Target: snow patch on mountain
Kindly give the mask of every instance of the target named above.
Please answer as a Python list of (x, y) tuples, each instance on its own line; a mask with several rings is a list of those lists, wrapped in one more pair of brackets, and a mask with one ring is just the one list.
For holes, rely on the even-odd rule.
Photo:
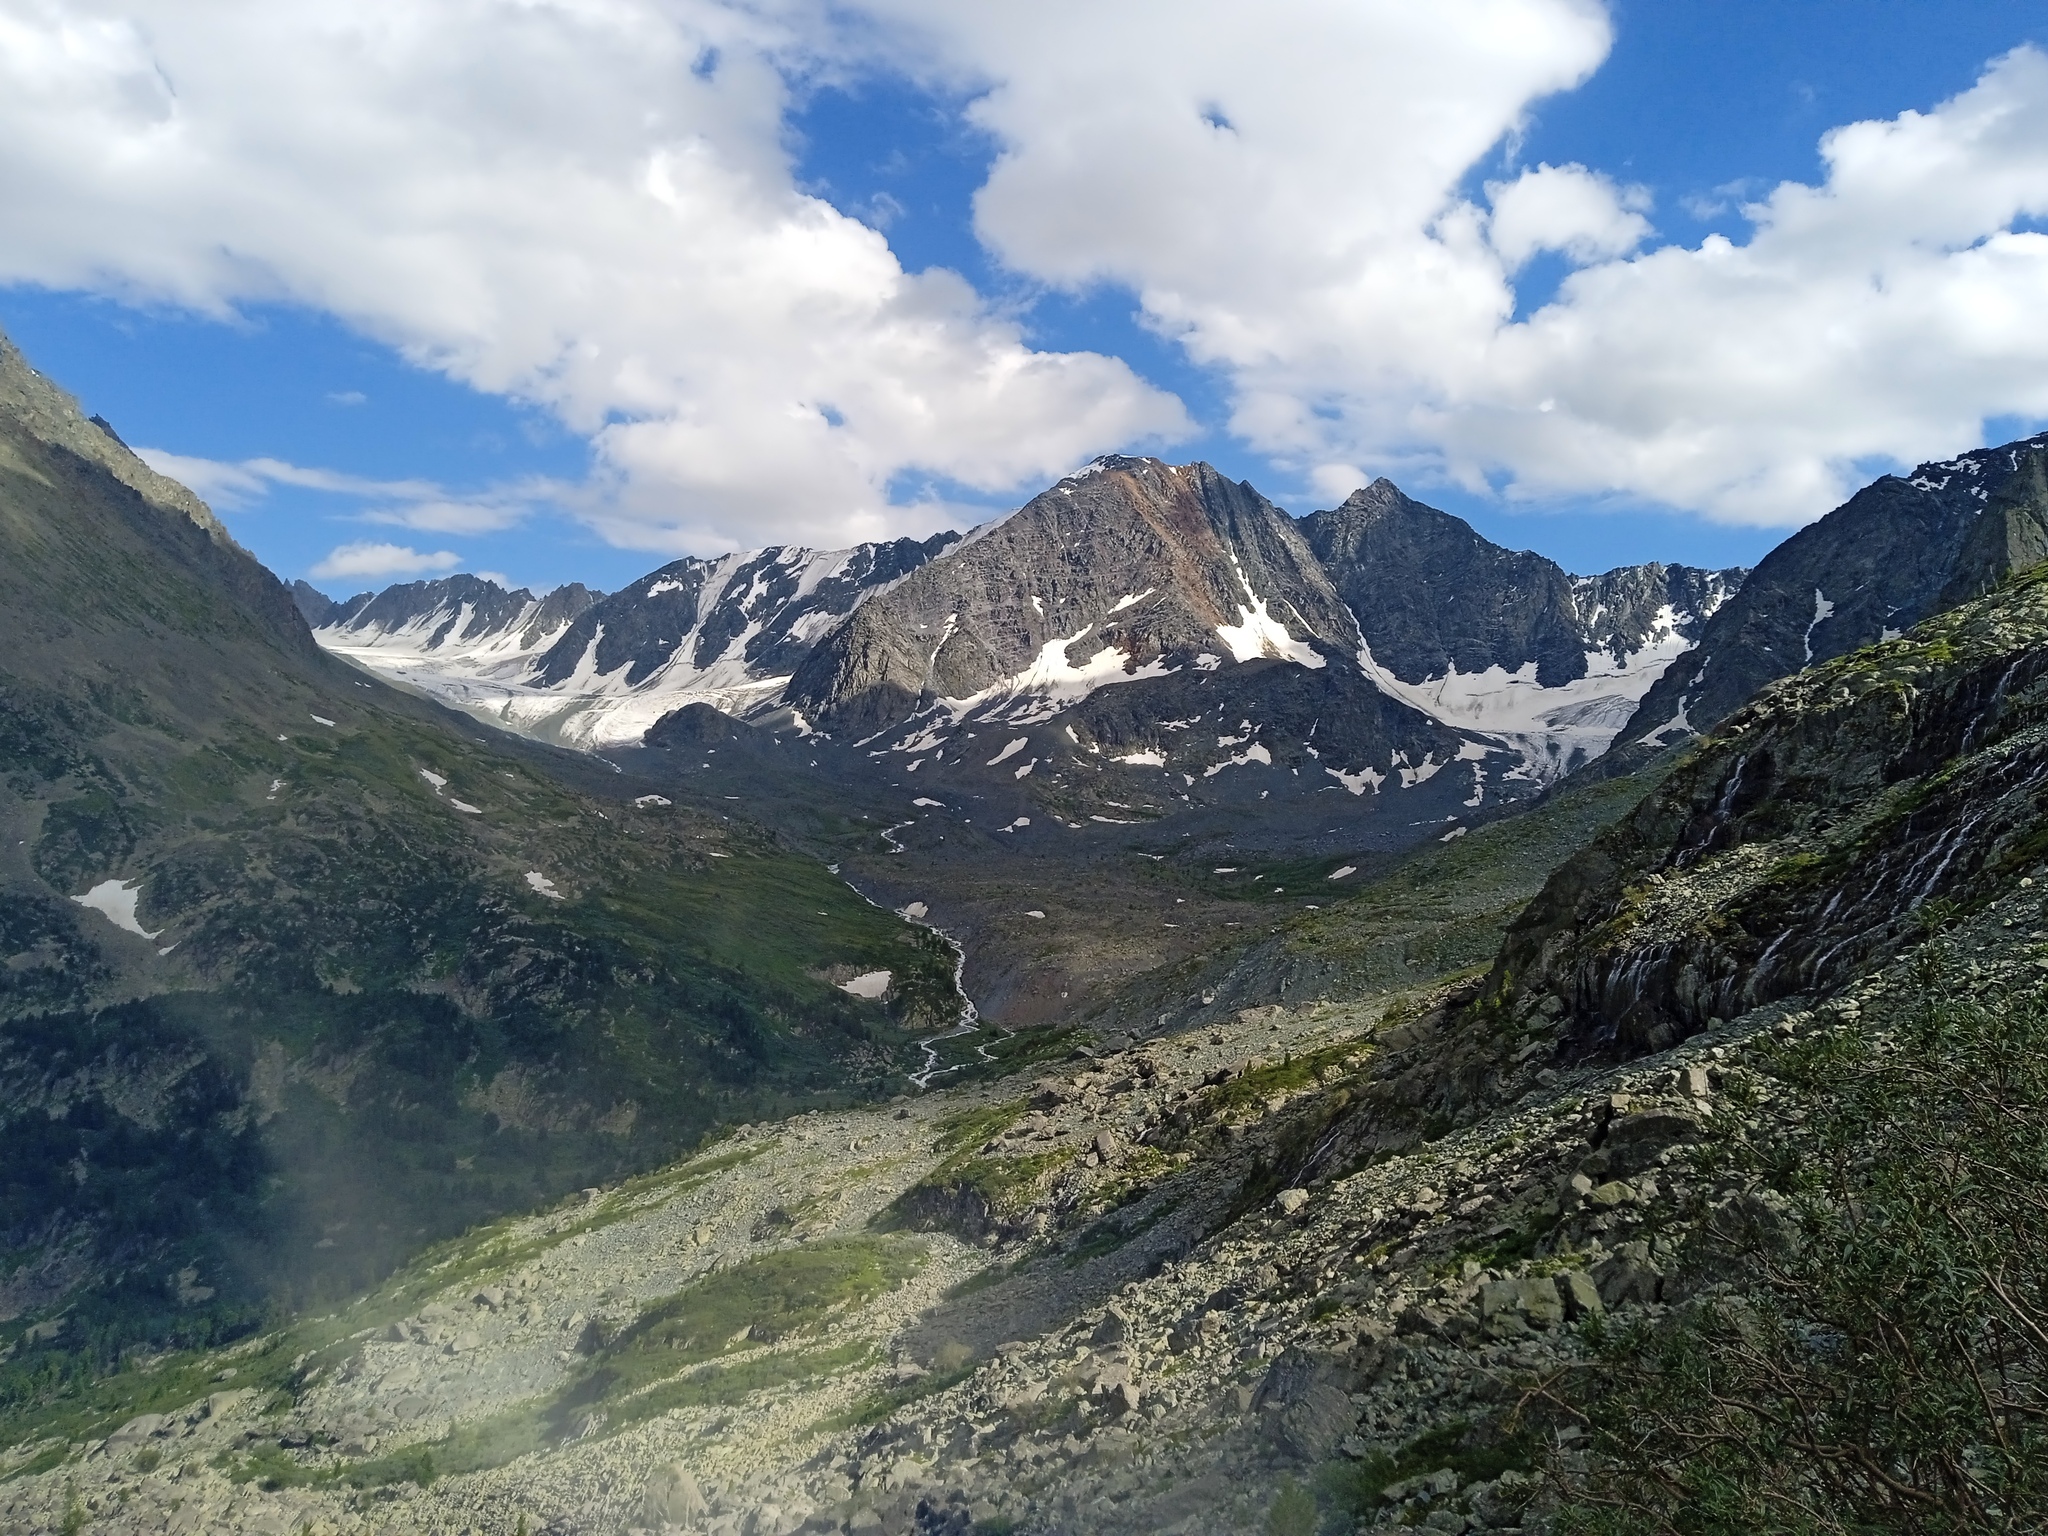
[(1369, 645), (1360, 640), (1357, 664), (1383, 691), (1452, 728), (1498, 742), (1520, 754), (1521, 765), (1506, 777), (1551, 782), (1577, 763), (1604, 754), (1652, 684), (1692, 645), (1680, 628), (1694, 621), (1667, 604), (1655, 615), (1645, 645), (1619, 656), (1607, 650), (1587, 650), (1585, 676), (1548, 688), (1537, 682), (1538, 663), (1532, 660), (1511, 671), (1497, 664), (1475, 673), (1460, 673), (1453, 664), (1443, 675), (1412, 683), (1402, 679), (1376, 660)]
[(84, 893), (70, 898), (74, 903), (98, 912), (123, 931), (151, 940), (159, 936), (162, 930), (150, 933), (141, 927), (137, 914), (137, 906), (142, 882), (109, 879), (94, 886)]

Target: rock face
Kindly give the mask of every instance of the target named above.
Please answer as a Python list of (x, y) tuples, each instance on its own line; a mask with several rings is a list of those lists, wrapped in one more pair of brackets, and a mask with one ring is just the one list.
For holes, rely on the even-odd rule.
[(1710, 729), (1776, 678), (1880, 641), (1987, 589), (2002, 573), (2048, 556), (2047, 434), (1921, 466), (1909, 476), (1884, 476), (1774, 549), (1700, 631), (1697, 654), (1656, 680), (1618, 737), (1627, 751), (1614, 766), (1631, 767), (1643, 753)]
[(301, 578), (293, 582), (290, 590), (296, 606), (310, 628), (319, 629), (343, 606)]
[[(2048, 802), (2048, 568), (2037, 566), (1989, 595), (1926, 622), (1909, 635), (1811, 668), (1773, 686), (1730, 718), (1634, 812), (1561, 867), (1511, 929), (1491, 981), (1496, 999), (1520, 1015), (1568, 1018), (1567, 1047), (1581, 1053), (1643, 1053), (1793, 994), (1822, 994), (1926, 932), (1923, 912), (1981, 901), (2037, 853)], [(2024, 504), (1995, 535), (2006, 542), (2032, 517)], [(2034, 495), (2039, 471), (2023, 467), (2008, 483)], [(2000, 515), (1997, 490), (1983, 516)]]
[(1747, 573), (1655, 564), (1620, 568), (1598, 576), (1574, 577), (1541, 555), (1506, 550), (1485, 540), (1461, 520), (1413, 501), (1384, 478), (1355, 493), (1337, 509), (1311, 514), (1300, 526), (1361, 630), (1361, 664), (1382, 688), (1445, 723), (1515, 741), (1539, 776), (1551, 777), (1600, 754), (1652, 684), (1698, 640), (1702, 627), (1741, 585)]
[(1336, 509), (1310, 514), (1300, 528), (1356, 619), (1377, 663), (1403, 682), (1417, 684), (1455, 672), (1472, 675), (1496, 666), (1512, 674), (1533, 663), (1535, 685), (1548, 690), (1585, 679), (1604, 655), (1616, 664), (1676, 636), (1694, 643), (1701, 624), (1735, 591), (1746, 573), (1656, 564), (1621, 568), (1601, 576), (1574, 578), (1547, 557), (1494, 546), (1461, 520), (1414, 501), (1384, 478), (1355, 493)]
[(811, 653), (790, 683), (790, 702), (829, 727), (864, 735), (941, 700), (1018, 724), (1042, 720), (1101, 686), (1267, 658), (1319, 670), (1356, 650), (1355, 625), (1293, 520), (1250, 488), (1224, 479), (1207, 465), (1169, 466), (1152, 459), (1105, 458), (1052, 488), (864, 609)]

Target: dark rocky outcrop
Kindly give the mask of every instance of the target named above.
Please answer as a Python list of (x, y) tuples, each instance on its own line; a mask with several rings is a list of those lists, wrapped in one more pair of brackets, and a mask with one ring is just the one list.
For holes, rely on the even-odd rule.
[(343, 608), (340, 604), (304, 580), (300, 579), (293, 582), (290, 589), (295, 603), (310, 628), (319, 629)]
[[(2040, 826), (2048, 819), (2048, 568), (2038, 566), (1986, 596), (1919, 626), (1906, 636), (1809, 669), (1774, 686), (1732, 717), (1629, 816), (1560, 868), (1509, 932), (1482, 1005), (1523, 1019), (1558, 1018), (1568, 1053), (1634, 1053), (1662, 1048), (1721, 1019), (1797, 994), (1822, 994), (1985, 897), (2043, 848)], [(2026, 521), (2014, 516), (2004, 537), (2024, 541)]]
[(1534, 661), (1538, 685), (1553, 688), (1587, 676), (1589, 652), (1607, 651), (1620, 661), (1656, 637), (1663, 609), (1672, 610), (1665, 627), (1694, 640), (1701, 624), (1743, 580), (1743, 570), (1715, 571), (1657, 564), (1625, 567), (1598, 576), (1574, 577), (1540, 554), (1507, 550), (1483, 538), (1462, 520), (1415, 501), (1382, 477), (1335, 508), (1304, 518), (1301, 529), (1352, 613), (1377, 662), (1405, 681), (1418, 682), (1456, 670), (1470, 675), (1497, 665), (1511, 673)]

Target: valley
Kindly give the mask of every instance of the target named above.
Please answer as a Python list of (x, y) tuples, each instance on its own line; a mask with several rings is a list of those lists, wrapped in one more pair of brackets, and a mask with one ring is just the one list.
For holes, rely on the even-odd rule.
[[(0, 346), (0, 939), (0, 1527), (32, 1531), (340, 1536), (998, 1536), (1665, 1529), (1704, 1499), (1880, 1510), (1932, 1451), (1833, 1376), (1828, 1338), (1856, 1339), (1912, 1399), (1989, 1360), (1999, 1385), (1951, 1403), (1947, 1530), (2026, 1530), (2043, 1503), (2038, 1346), (2034, 1206), (2048, 914), (2048, 436), (1883, 478), (1743, 572), (1641, 564), (1586, 577), (1495, 545), (1381, 480), (1301, 520), (1205, 465), (1106, 457), (965, 536), (671, 562), (613, 594), (449, 577), (336, 600), (272, 578), (190, 491), (150, 470), (9, 346)], [(1719, 1453), (1819, 1402), (1863, 1461), (1788, 1429), (1765, 1470)], [(1728, 1361), (1762, 1397), (1732, 1433), (1712, 1383)], [(1956, 1161), (1954, 1123), (2017, 1127), (1980, 1166)], [(1960, 1248), (1923, 1251), (1911, 1215), (1938, 1207)], [(1912, 1348), (1858, 1333), (1875, 1309)]]

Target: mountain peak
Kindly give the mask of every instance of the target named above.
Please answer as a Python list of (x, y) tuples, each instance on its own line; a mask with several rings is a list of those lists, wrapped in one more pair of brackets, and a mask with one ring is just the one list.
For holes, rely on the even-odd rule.
[(4, 331), (0, 331), (0, 413), (17, 421), (35, 438), (100, 466), (152, 504), (185, 515), (218, 540), (232, 545), (234, 541), (209, 507), (187, 487), (153, 469), (128, 448), (101, 416), (88, 417), (75, 398), (34, 369)]

